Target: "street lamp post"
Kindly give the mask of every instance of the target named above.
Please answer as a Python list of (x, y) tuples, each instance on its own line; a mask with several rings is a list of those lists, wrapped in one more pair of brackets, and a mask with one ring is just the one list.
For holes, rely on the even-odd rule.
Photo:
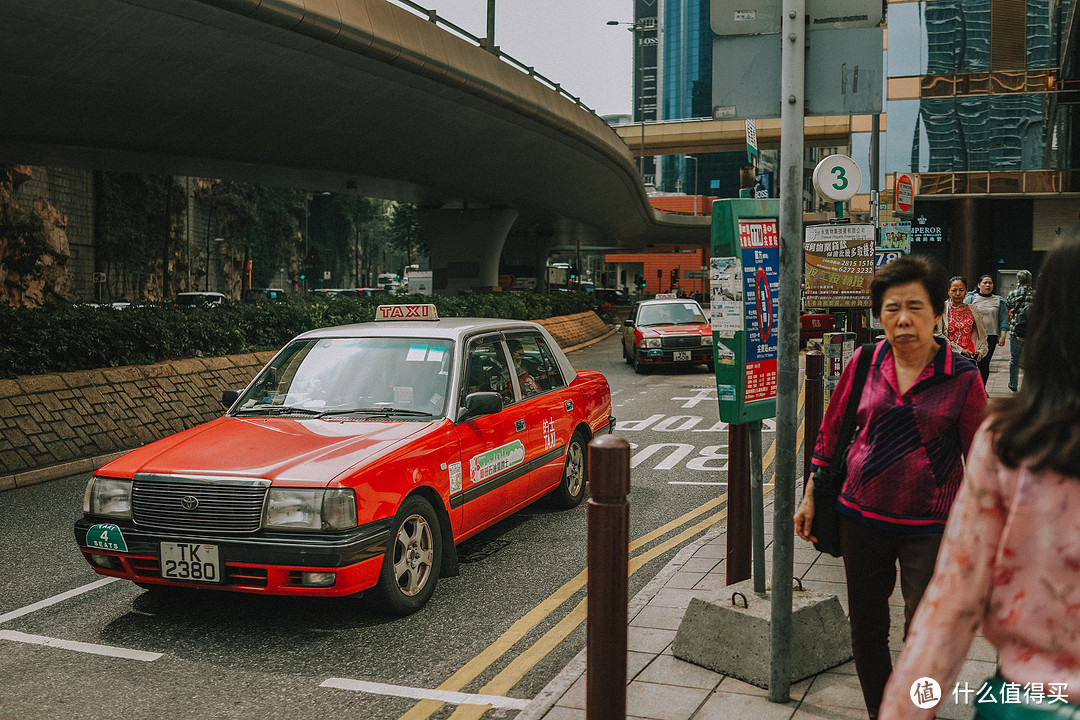
[(641, 141), (638, 158), (639, 170), (643, 184), (645, 179), (644, 168), (645, 144), (645, 125), (644, 102), (645, 89), (644, 84), (644, 44), (643, 33), (649, 27), (641, 22), (630, 23), (611, 20), (606, 25), (629, 25), (628, 30), (636, 34), (638, 53), (637, 53), (639, 86), (638, 99), (638, 108), (641, 131)]
[(695, 167), (694, 197), (694, 215), (696, 216), (698, 212), (698, 158), (690, 155), (684, 155), (685, 159), (694, 161)]

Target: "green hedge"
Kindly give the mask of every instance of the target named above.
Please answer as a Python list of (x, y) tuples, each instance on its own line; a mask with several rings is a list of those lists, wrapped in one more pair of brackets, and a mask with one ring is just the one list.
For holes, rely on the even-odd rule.
[(85, 305), (56, 306), (42, 309), (15, 308), (0, 303), (0, 377), (145, 364), (190, 357), (208, 357), (277, 349), (298, 334), (314, 328), (373, 321), (376, 306), (384, 302), (422, 302), (435, 304), (441, 317), (493, 317), (534, 320), (582, 312), (592, 308), (591, 296), (578, 292), (489, 294), (468, 292), (455, 296), (401, 296), (379, 300), (334, 296), (314, 301), (292, 300), (283, 303), (229, 304), (213, 308), (181, 308), (168, 303), (137, 304), (123, 309)]

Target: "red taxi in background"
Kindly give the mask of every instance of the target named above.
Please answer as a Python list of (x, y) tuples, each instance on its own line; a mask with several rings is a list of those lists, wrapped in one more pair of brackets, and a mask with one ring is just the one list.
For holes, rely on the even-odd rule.
[(562, 508), (576, 507), (586, 491), (586, 443), (614, 426), (608, 382), (600, 372), (575, 370), (545, 328), (531, 322), (484, 319), (438, 319), (433, 305), (380, 305), (377, 322), (315, 330), (300, 335), (284, 347), (243, 391), (226, 390), (222, 401), (230, 406), (225, 416), (135, 450), (95, 471), (86, 489), (82, 518), (75, 523), (75, 537), (87, 561), (98, 574), (126, 578), (146, 588), (187, 587), (282, 595), (343, 596), (374, 588), (385, 608), (396, 615), (416, 611), (432, 596), (438, 577), (457, 574), (457, 544), (549, 493)]
[(622, 349), (624, 359), (633, 366), (637, 374), (645, 373), (649, 368), (664, 365), (681, 365), (706, 364), (711, 371), (714, 367), (712, 330), (709, 321), (699, 304), (691, 299), (679, 299), (675, 295), (659, 294), (654, 299), (639, 302), (631, 309), (630, 316), (624, 322)]

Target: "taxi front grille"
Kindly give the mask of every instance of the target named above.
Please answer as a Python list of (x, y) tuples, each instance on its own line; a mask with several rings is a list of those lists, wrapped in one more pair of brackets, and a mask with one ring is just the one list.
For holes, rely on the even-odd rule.
[(679, 336), (662, 336), (662, 349), (688, 349), (699, 348), (701, 345), (701, 336), (697, 335), (683, 335)]
[(137, 474), (134, 479), (132, 489), (133, 519), (136, 524), (145, 527), (168, 530), (231, 533), (251, 533), (260, 529), (264, 502), (269, 482), (264, 480), (198, 478)]

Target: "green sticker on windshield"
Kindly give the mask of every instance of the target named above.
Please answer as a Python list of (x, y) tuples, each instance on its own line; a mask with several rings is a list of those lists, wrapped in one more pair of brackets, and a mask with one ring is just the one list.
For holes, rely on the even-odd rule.
[(123, 552), (127, 552), (128, 548), (125, 540), (119, 527), (114, 524), (96, 524), (90, 528), (87, 534), (87, 547)]

